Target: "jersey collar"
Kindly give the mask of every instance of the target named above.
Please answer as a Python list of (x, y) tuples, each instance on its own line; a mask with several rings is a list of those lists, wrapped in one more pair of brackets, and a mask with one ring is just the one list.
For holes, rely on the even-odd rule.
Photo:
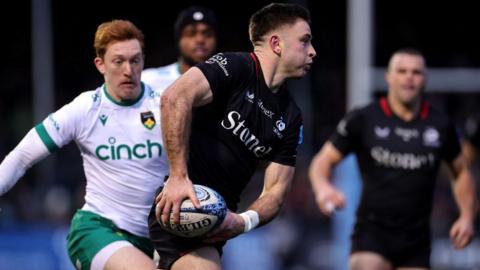
[[(380, 106), (385, 116), (390, 117), (392, 117), (393, 116), (393, 112), (390, 106), (386, 97), (382, 97), (380, 100)], [(419, 116), (420, 116), (420, 119), (424, 120), (428, 117), (429, 113), (429, 106), (427, 102), (423, 101), (422, 100), (421, 108)]]
[(122, 106), (130, 106), (136, 103), (143, 97), (145, 89), (145, 86), (143, 82), (141, 82), (141, 90), (140, 94), (136, 99), (132, 100), (126, 100), (116, 101), (108, 92), (106, 88), (106, 87), (105, 83), (102, 88), (103, 88), (103, 91), (108, 99), (115, 104)]
[(255, 64), (255, 68), (257, 79), (259, 79), (260, 70), (260, 66), (259, 61), (256, 55), (252, 52), (250, 52), (250, 56), (253, 60)]

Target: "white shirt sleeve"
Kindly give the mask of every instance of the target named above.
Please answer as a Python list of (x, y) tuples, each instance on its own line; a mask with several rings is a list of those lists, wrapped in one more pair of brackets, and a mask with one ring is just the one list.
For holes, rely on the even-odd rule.
[(50, 152), (40, 138), (39, 135), (35, 129), (31, 129), (18, 145), (7, 155), (0, 165), (0, 195), (2, 195), (12, 188), (19, 178), (23, 176), (26, 170), (40, 160), (48, 156)]

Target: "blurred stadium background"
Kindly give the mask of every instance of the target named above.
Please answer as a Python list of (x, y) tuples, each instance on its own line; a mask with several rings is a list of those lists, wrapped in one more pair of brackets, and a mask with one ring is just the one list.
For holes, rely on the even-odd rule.
[[(350, 158), (337, 170), (336, 181), (350, 195), (348, 208), (339, 212), (332, 221), (322, 217), (316, 207), (307, 177), (307, 168), (312, 155), (318, 150), (348, 108), (366, 103), (386, 90), (382, 80), (382, 73), (392, 52), (400, 47), (413, 46), (424, 52), (431, 71), (427, 94), (429, 101), (453, 117), (461, 134), (466, 117), (480, 112), (480, 40), (474, 37), (478, 31), (478, 14), (473, 2), (461, 0), (452, 2), (406, 0), (402, 1), (358, 0), (314, 1), (296, 1), (309, 9), (312, 16), (313, 43), (317, 51), (316, 61), (308, 78), (290, 83), (290, 88), (303, 110), (305, 122), (304, 143), (301, 147), (295, 183), (279, 218), (270, 224), (229, 242), (223, 258), (226, 270), (243, 269), (281, 270), (326, 269), (345, 269), (348, 252), (348, 231), (360, 184)], [(176, 1), (170, 2), (137, 0), (127, 3), (109, 0), (91, 1), (12, 0), (1, 15), (3, 58), (0, 75), (2, 88), (0, 92), (0, 158), (4, 157), (32, 126), (82, 92), (94, 88), (102, 81), (93, 64), (94, 52), (92, 46), (94, 33), (99, 23), (116, 18), (129, 19), (142, 29), (146, 37), (146, 67), (166, 65), (177, 60), (173, 35), (173, 23), (179, 11), (193, 3), (213, 8), (220, 22), (219, 35), (219, 51), (251, 50), (247, 32), (249, 15), (270, 1), (237, 1), (233, 2), (195, 1)], [(82, 206), (85, 181), (78, 149), (72, 144), (46, 159), (30, 170), (10, 192), (0, 198), (0, 269), (73, 269), (66, 255), (65, 236), (70, 219), (76, 209)], [(480, 269), (480, 242), (478, 238), (464, 251), (453, 251), (448, 239), (448, 229), (457, 215), (447, 178), (442, 172), (438, 178), (433, 217), (433, 236), (432, 269)], [(260, 193), (262, 175), (257, 175), (245, 192), (244, 207)]]

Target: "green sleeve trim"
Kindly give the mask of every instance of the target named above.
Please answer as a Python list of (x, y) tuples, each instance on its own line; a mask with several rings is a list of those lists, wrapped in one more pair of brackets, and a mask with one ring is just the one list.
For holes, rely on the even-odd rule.
[(59, 149), (59, 148), (55, 143), (48, 133), (43, 123), (41, 123), (37, 125), (36, 124), (35, 129), (43, 142), (47, 148), (50, 153), (52, 153)]

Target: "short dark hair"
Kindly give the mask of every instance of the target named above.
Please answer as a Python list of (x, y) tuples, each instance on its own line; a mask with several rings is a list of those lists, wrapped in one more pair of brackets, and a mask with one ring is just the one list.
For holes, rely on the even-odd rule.
[(424, 57), (423, 53), (417, 49), (412, 47), (405, 47), (397, 50), (393, 53), (392, 52), (392, 56), (396, 54), (406, 54), (419, 56)]
[(261, 41), (265, 34), (284, 25), (293, 25), (298, 19), (302, 19), (309, 23), (310, 23), (310, 15), (308, 10), (297, 4), (273, 3), (264, 7), (253, 14), (250, 19), (249, 28), (249, 34), (251, 42), (255, 45), (257, 42)]
[(175, 22), (174, 27), (174, 38), (178, 41), (181, 36), (182, 30), (188, 25), (202, 22), (207, 24), (211, 26), (216, 33), (217, 31), (217, 20), (215, 15), (213, 11), (205, 7), (199, 6), (190, 6), (180, 12)]
[(388, 65), (388, 69), (390, 69), (390, 64), (392, 60), (393, 57), (398, 54), (406, 54), (419, 57), (422, 58), (426, 66), (426, 60), (424, 54), (419, 50), (415, 48), (411, 47), (404, 47), (399, 49), (398, 49), (391, 54)]

